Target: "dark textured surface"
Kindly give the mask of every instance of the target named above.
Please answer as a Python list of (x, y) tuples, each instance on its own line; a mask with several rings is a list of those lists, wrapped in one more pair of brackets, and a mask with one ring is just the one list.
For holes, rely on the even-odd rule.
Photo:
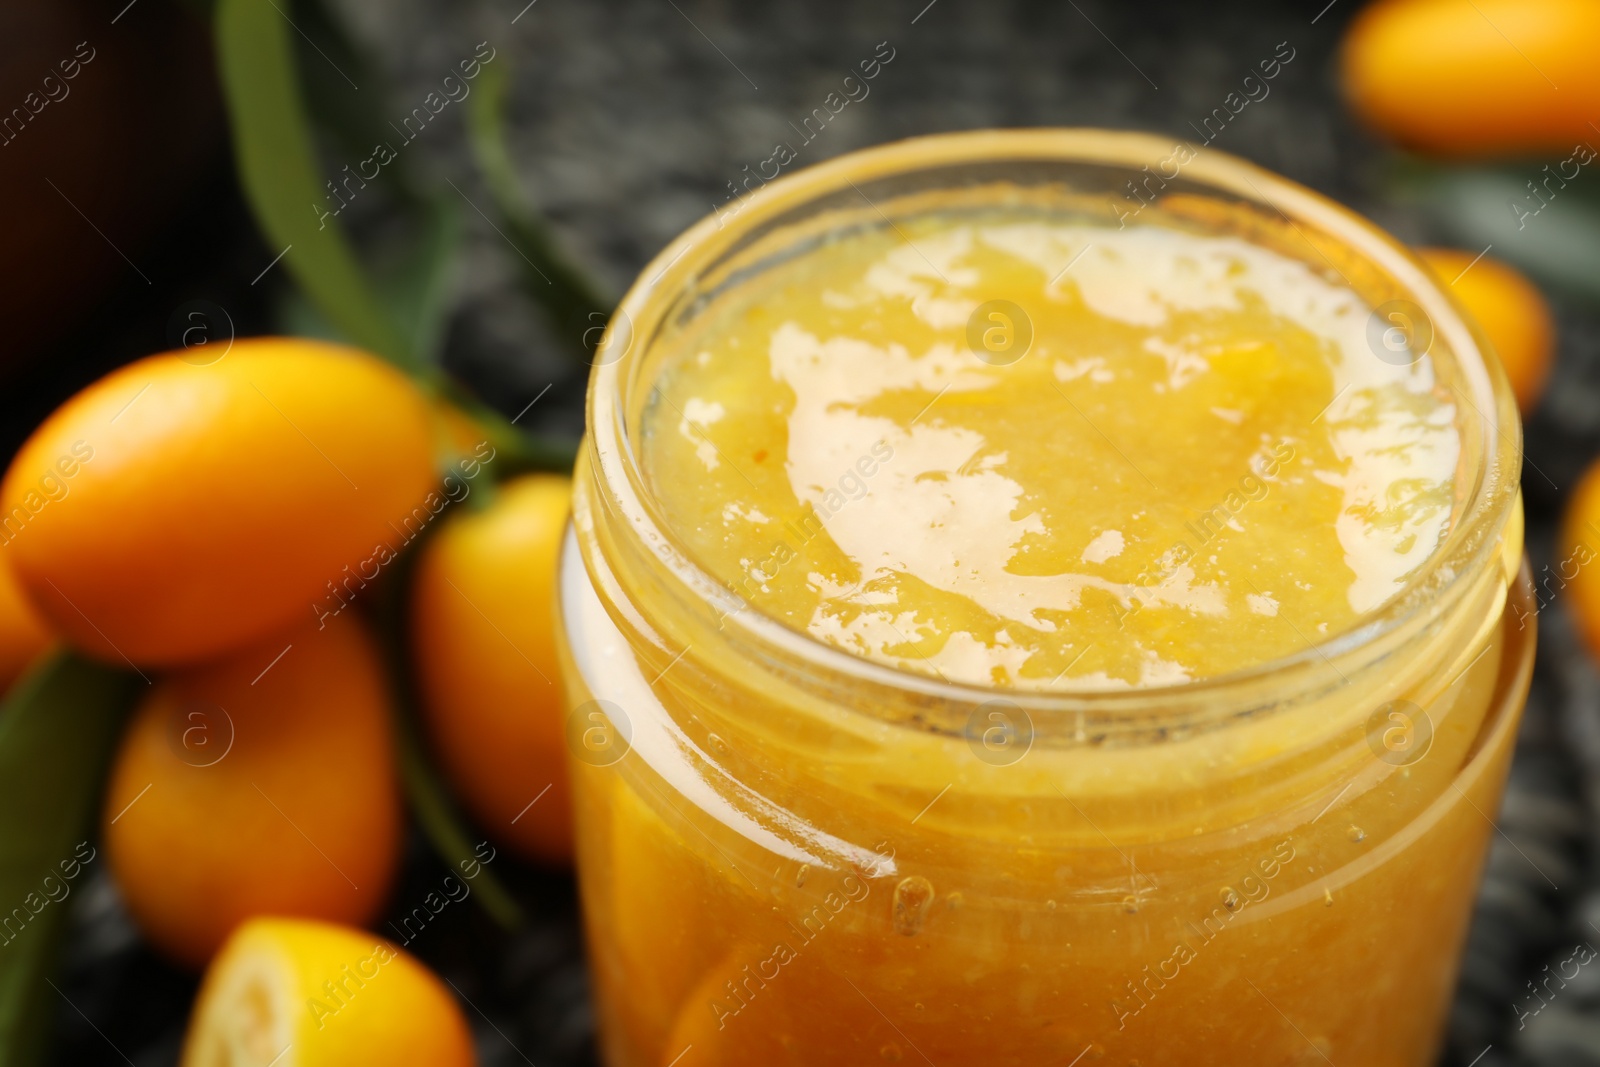
[[(801, 165), (909, 134), (984, 126), (1089, 125), (1148, 129), (1181, 137), (1283, 41), (1296, 52), (1263, 101), (1250, 104), (1214, 143), (1357, 207), (1408, 241), (1443, 240), (1424, 216), (1391, 200), (1383, 185), (1390, 155), (1352, 126), (1337, 101), (1331, 56), (1356, 1), (1341, 0), (1312, 24), (1324, 1), (1218, 10), (1190, 5), (935, 0), (752, 5), (711, 0), (617, 2), (408, 0), (340, 5), (356, 36), (389, 73), (388, 107), (398, 119), (482, 40), (515, 68), (512, 149), (527, 193), (549, 216), (577, 259), (619, 293), (664, 242), (721, 202), (744, 166), (763, 159), (882, 40), (896, 51), (865, 100), (850, 105), (800, 153)], [(1600, 967), (1588, 966), (1555, 997), (1535, 1000), (1528, 984), (1588, 940), (1600, 945), (1600, 902), (1592, 862), (1600, 820), (1600, 681), (1574, 637), (1559, 592), (1541, 617), (1540, 662), (1451, 1023), (1449, 1064), (1600, 1064)], [(591, 1026), (571, 882), (505, 862), (496, 867), (511, 877), (536, 919), (528, 933), (506, 940), (472, 904), (453, 905), (410, 946), (469, 997), (485, 1067), (528, 1062), (547, 1067), (592, 1063)], [(96, 882), (82, 888), (63, 991), (57, 1064), (173, 1064), (194, 980), (168, 969), (139, 945), (98, 865)], [(538, 315), (520, 291), (514, 251), (474, 210), (465, 210), (469, 235), (457, 282), (462, 307), (449, 326), (447, 361), (510, 414), (553, 385), (528, 416), (551, 429), (577, 430), (583, 379), (549, 343)], [(1530, 552), (1537, 572), (1547, 559), (1559, 504), (1600, 446), (1600, 322), (1593, 311), (1562, 305), (1560, 365), (1548, 399), (1529, 425), (1527, 492)], [(222, 192), (214, 277), (185, 290), (226, 291), (246, 323), (265, 313), (248, 280), (269, 258)], [(461, 114), (447, 114), (408, 148), (424, 181), (449, 179), (485, 210), (489, 199), (465, 152)], [(445, 872), (415, 842), (393, 911), (406, 912)]]

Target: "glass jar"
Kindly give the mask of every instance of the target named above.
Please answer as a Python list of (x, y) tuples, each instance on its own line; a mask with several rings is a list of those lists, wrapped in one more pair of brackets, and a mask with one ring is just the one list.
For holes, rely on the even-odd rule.
[[(1434, 1060), (1529, 678), (1534, 643), (1521, 560), (1520, 426), (1506, 379), (1482, 338), (1417, 259), (1365, 220), (1309, 191), (1236, 159), (1139, 134), (1043, 129), (929, 137), (852, 154), (767, 184), (666, 247), (626, 297), (598, 352), (561, 586), (581, 888), (604, 1054), (611, 1067), (924, 1062), (942, 1067), (1057, 1064), (1422, 1066)], [(766, 618), (698, 564), (663, 520), (639, 465), (640, 427), (676, 334), (719, 298), (834, 233), (1001, 201), (1123, 225), (1164, 224), (1241, 236), (1346, 280), (1372, 308), (1375, 359), (1392, 329), (1429, 354), (1462, 436), (1456, 504), (1444, 541), (1389, 603), (1312, 648), (1221, 677), (1168, 686), (1094, 692), (1001, 690), (952, 683), (854, 657)]]

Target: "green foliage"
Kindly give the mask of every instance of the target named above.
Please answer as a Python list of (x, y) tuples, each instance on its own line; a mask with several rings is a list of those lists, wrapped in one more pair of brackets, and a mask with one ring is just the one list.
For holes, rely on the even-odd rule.
[(68, 653), (54, 655), (13, 688), (0, 708), (0, 1065), (27, 1067), (42, 1062), (49, 1021), (56, 1015), (58, 995), (49, 983), (69, 907), (70, 892), (53, 901), (45, 879), (74, 891), (80, 885), (65, 879), (62, 864), (74, 861), (77, 847), (93, 836), (102, 786), (127, 710), (141, 684), (139, 677), (110, 669)]
[[(396, 709), (395, 719), (400, 773), (407, 800), (426, 838), (439, 856), (454, 873), (475, 858), (472, 839), (449, 797), (449, 793), (428, 756), (418, 722), (417, 698), (408, 653), (407, 615), (417, 551), (408, 551), (378, 610), (378, 627)], [(474, 882), (474, 896), (489, 915), (506, 930), (515, 930), (526, 922), (520, 908), (492, 871), (485, 865)]]
[(215, 16), (215, 37), (224, 95), (230, 119), (238, 172), (258, 221), (271, 246), (288, 248), (283, 260), (322, 315), (347, 339), (408, 369), (419, 369), (416, 345), (401, 334), (370, 286), (337, 220), (318, 214), (326, 196), (296, 71), (290, 35), (296, 31), (272, 0), (218, 0)]
[(1423, 212), (1449, 241), (1472, 252), (1492, 247), (1491, 255), (1512, 263), (1546, 285), (1581, 300), (1600, 301), (1600, 193), (1600, 174), (1589, 173), (1593, 163), (1564, 187), (1541, 188), (1536, 195), (1527, 184), (1545, 178), (1544, 160), (1491, 166), (1442, 166), (1406, 159), (1391, 174), (1391, 190), (1394, 196)]
[(536, 215), (525, 204), (506, 143), (506, 102), (510, 81), (510, 61), (503, 59), (482, 69), (475, 94), (469, 98), (469, 133), (475, 158), (483, 172), (496, 208), (505, 220), (510, 243), (516, 248), (527, 292), (543, 306), (561, 343), (586, 357), (595, 349), (614, 305), (561, 251)]
[[(381, 269), (365, 270), (331, 205), (317, 155), (316, 114), (331, 143), (362, 158), (387, 133), (380, 114), (381, 80), (366, 66), (329, 11), (313, 1), (293, 8), (297, 21), (291, 24), (286, 0), (217, 0), (216, 37), (239, 171), (248, 200), (269, 243), (289, 249), (284, 258), (300, 287), (286, 299), (279, 318), (288, 332), (348, 342), (386, 357), (474, 416), (506, 460), (497, 470), (504, 476), (531, 469), (570, 471), (577, 455), (574, 442), (544, 440), (525, 432), (450, 380), (437, 368), (466, 212), (482, 210), (461, 193), (422, 189), (403, 154), (383, 166), (383, 180), (400, 212), (410, 242), (380, 250)], [(555, 333), (578, 359), (587, 359), (609, 315), (610, 302), (560, 251), (537, 217), (523, 206), (505, 143), (505, 101), (510, 72), (504, 59), (484, 65), (466, 110), (470, 138), (501, 221), (484, 216), (508, 238), (531, 297), (549, 314)]]

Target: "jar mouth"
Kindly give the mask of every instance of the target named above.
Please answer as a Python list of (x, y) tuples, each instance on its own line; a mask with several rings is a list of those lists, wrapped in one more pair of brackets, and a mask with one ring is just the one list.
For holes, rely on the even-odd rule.
[(1403, 632), (1426, 626), (1469, 578), (1492, 564), (1517, 499), (1522, 430), (1508, 381), (1477, 327), (1463, 315), (1431, 272), (1406, 247), (1351, 210), (1244, 160), (1195, 145), (1170, 184), (1229, 207), (1288, 224), (1309, 249), (1342, 275), (1327, 254), (1332, 250), (1408, 300), (1431, 323), (1434, 349), (1449, 352), (1462, 441), (1463, 460), (1456, 477), (1456, 504), (1446, 536), (1394, 596), (1341, 632), (1283, 656), (1193, 680), (1125, 689), (1003, 688), (949, 680), (861, 657), (770, 617), (704, 568), (667, 522), (642, 470), (630, 421), (632, 390), (652, 387), (641, 373), (664, 326), (704, 302), (697, 288), (786, 223), (845, 195), (873, 205), (866, 191), (885, 181), (949, 189), (948, 178), (959, 170), (969, 183), (1017, 177), (1058, 186), (1067, 172), (1128, 176), (1171, 165), (1182, 142), (1151, 134), (1083, 129), (1036, 129), (954, 133), (920, 137), (851, 153), (767, 182), (727, 212), (705, 217), (661, 251), (626, 294), (597, 350), (588, 396), (587, 462), (632, 557), (649, 560), (651, 580), (678, 600), (716, 611), (718, 639), (738, 644), (744, 654), (790, 675), (811, 671), (840, 678), (860, 696), (860, 686), (968, 708), (1001, 699), (1034, 714), (1109, 712), (1215, 701), (1227, 693), (1242, 715), (1282, 702), (1287, 678), (1300, 678), (1300, 690), (1336, 688), (1345, 670), (1390, 655)]

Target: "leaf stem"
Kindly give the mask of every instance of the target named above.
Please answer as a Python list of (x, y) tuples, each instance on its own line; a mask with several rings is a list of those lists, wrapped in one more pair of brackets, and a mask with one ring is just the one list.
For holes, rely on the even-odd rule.
[(413, 568), (425, 541), (403, 554), (394, 582), (377, 613), (377, 626), (392, 691), (399, 767), (406, 796), (426, 839), (452, 872), (477, 866), (474, 895), (491, 918), (506, 931), (515, 931), (525, 925), (525, 915), (511, 894), (485, 864), (479, 862), (466, 827), (450, 801), (448, 792), (428, 757), (419, 725), (419, 700), (409, 663), (406, 621)]
[(615, 304), (591, 279), (567, 257), (539, 215), (526, 205), (505, 140), (505, 106), (511, 76), (508, 62), (485, 64), (475, 93), (468, 105), (468, 138), (497, 210), (511, 229), (512, 243), (520, 255), (527, 293), (545, 309), (560, 343), (587, 363), (598, 343)]

